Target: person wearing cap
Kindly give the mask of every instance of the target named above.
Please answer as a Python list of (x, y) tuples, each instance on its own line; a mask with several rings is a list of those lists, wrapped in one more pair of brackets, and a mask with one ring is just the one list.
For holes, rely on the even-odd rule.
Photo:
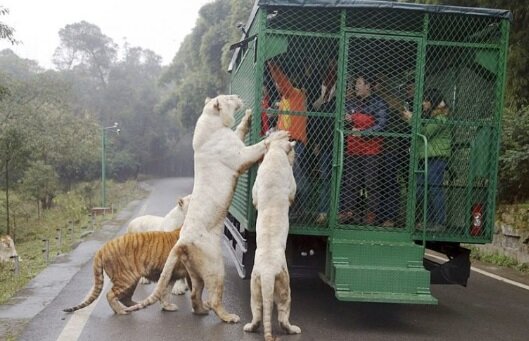
[[(360, 223), (373, 226), (377, 221), (377, 213), (380, 197), (379, 171), (383, 145), (383, 137), (368, 134), (382, 132), (386, 127), (389, 113), (388, 104), (377, 94), (373, 92), (377, 84), (371, 72), (359, 72), (355, 78), (354, 89), (355, 97), (345, 103), (346, 112), (345, 117), (345, 129), (355, 132), (359, 132), (363, 134), (347, 134), (344, 163), (344, 173), (342, 181), (342, 187), (340, 221), (344, 223)], [(366, 196), (366, 210), (360, 210), (361, 192)]]
[[(426, 137), (427, 141), (426, 152), (423, 140), (419, 138), (417, 143), (417, 150), (419, 154), (419, 167), (424, 168), (424, 161), (427, 156), (428, 159), (428, 172), (427, 176), (428, 190), (427, 230), (431, 230), (440, 231), (445, 229), (446, 225), (446, 216), (445, 197), (443, 189), (444, 176), (451, 152), (451, 140), (450, 127), (446, 124), (449, 111), (448, 105), (444, 99), (443, 94), (437, 89), (434, 88), (426, 90), (423, 97), (422, 108), (423, 109), (422, 118), (425, 122), (421, 126), (420, 133)], [(424, 175), (418, 175), (417, 180), (417, 199), (420, 203), (424, 198)], [(411, 111), (404, 111), (403, 116), (407, 121), (411, 122), (413, 115)]]

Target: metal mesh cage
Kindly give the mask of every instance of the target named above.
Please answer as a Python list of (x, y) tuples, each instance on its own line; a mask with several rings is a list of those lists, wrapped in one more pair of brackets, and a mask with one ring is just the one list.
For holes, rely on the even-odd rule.
[[(355, 7), (262, 6), (253, 19), (244, 44), (239, 46), (233, 60), (231, 92), (239, 94), (254, 111), (254, 122), (248, 142), (255, 142), (263, 138), (268, 130), (287, 129), (297, 142), (294, 172), (298, 187), (296, 199), (290, 210), (291, 233), (329, 235), (333, 229), (380, 230), (411, 234), (418, 240), (425, 234), (427, 239), (481, 243), (490, 240), (492, 232), (499, 138), (499, 123), (503, 102), (505, 58), (508, 24), (505, 18), (494, 16), (399, 8)], [(230, 213), (251, 228), (255, 213), (250, 204), (249, 189), (255, 175), (254, 170), (240, 179)]]

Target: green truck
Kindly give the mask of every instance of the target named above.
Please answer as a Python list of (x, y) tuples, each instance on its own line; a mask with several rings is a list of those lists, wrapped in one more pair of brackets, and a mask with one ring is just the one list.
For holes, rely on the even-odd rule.
[[(504, 100), (508, 38), (512, 15), (508, 10), (426, 5), (386, 1), (324, 0), (307, 1), (257, 0), (246, 25), (241, 25), (242, 37), (232, 48), (230, 92), (239, 95), (254, 112), (252, 125), (246, 144), (253, 144), (264, 138), (268, 130), (287, 128), (298, 142), (295, 176), (298, 186), (296, 200), (290, 210), (290, 231), (286, 257), (294, 274), (316, 274), (333, 288), (339, 300), (381, 302), (434, 304), (438, 301), (431, 295), (430, 284), (437, 283), (466, 285), (470, 271), (469, 250), (460, 245), (490, 243), (493, 235), (501, 124)], [(254, 255), (256, 211), (252, 205), (251, 190), (256, 174), (255, 167), (239, 178), (234, 197), (225, 222), (225, 240), (241, 277), (250, 277)], [(444, 254), (449, 261), (439, 263), (425, 257), (426, 248)]]

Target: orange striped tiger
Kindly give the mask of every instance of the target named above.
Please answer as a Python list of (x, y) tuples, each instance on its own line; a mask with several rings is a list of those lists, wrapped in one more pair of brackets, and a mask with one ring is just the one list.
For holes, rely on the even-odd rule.
[[(94, 283), (89, 293), (82, 303), (70, 308), (64, 309), (65, 312), (72, 312), (90, 305), (100, 294), (103, 288), (104, 280), (103, 271), (107, 274), (113, 285), (107, 294), (107, 299), (112, 310), (117, 314), (127, 314), (123, 306), (131, 306), (137, 304), (131, 299), (139, 281), (142, 276), (152, 281), (158, 280), (170, 251), (175, 244), (179, 237), (180, 229), (170, 232), (157, 231), (126, 234), (104, 244), (97, 252), (93, 261)], [(162, 310), (173, 311), (178, 309), (177, 305), (169, 303), (170, 292), (173, 284), (178, 279), (186, 278), (188, 275), (182, 263), (178, 263), (173, 270), (170, 281), (171, 285), (167, 287), (160, 300)], [(189, 278), (187, 283), (191, 284)]]

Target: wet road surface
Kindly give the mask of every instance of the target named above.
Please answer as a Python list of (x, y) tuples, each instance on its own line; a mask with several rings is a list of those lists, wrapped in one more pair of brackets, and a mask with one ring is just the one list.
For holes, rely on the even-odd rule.
[[(292, 303), (291, 323), (298, 325), (302, 330), (302, 334), (289, 336), (282, 333), (274, 319), (274, 335), (280, 336), (283, 341), (317, 340), (527, 340), (529, 333), (529, 290), (521, 288), (472, 272), (468, 287), (432, 285), (432, 293), (439, 301), (438, 305), (415, 305), (341, 302), (335, 299), (333, 290), (317, 279), (291, 279)], [(91, 306), (72, 314), (63, 313), (62, 309), (78, 303), (85, 297), (92, 284), (91, 260), (87, 261), (62, 289), (57, 297), (46, 302), (42, 309), (27, 325), (20, 340), (170, 340), (262, 340), (262, 327), (257, 334), (244, 333), (241, 327), (251, 319), (249, 299), (250, 295), (249, 281), (239, 279), (227, 253), (225, 253), (226, 274), (224, 303), (227, 310), (241, 315), (241, 322), (237, 324), (226, 324), (220, 321), (213, 312), (206, 316), (192, 315), (188, 292), (185, 296), (172, 296), (180, 309), (176, 312), (162, 312), (158, 304), (126, 316), (115, 316), (107, 303), (104, 290), (99, 301)], [(190, 179), (167, 179), (154, 182), (154, 190), (141, 206), (132, 215), (151, 214), (163, 215), (175, 204), (177, 195), (186, 195), (191, 189)], [(139, 285), (133, 299), (138, 300), (147, 296), (153, 289), (155, 285)], [(119, 231), (124, 232), (125, 224)]]

